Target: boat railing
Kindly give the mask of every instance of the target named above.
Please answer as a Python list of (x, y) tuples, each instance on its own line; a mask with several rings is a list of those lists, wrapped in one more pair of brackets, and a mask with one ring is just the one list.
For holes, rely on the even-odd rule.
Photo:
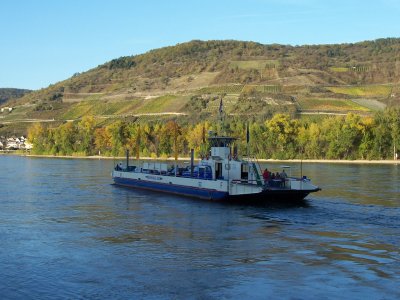
[(255, 180), (239, 179), (234, 179), (236, 180), (231, 180), (231, 183), (236, 184), (244, 184), (257, 185), (257, 182), (259, 181)]
[(312, 180), (306, 176), (302, 176), (304, 177), (288, 177), (285, 179), (292, 181), (300, 181), (309, 182)]
[[(306, 178), (287, 177), (289, 178), (276, 179), (272, 179), (266, 182), (261, 186), (265, 190), (289, 190), (296, 189), (294, 190), (303, 189), (301, 183), (301, 182), (306, 183), (310, 182), (310, 180)], [(251, 180), (235, 179), (237, 180), (232, 180), (231, 183), (237, 185), (250, 185), (252, 186), (259, 185), (257, 181), (258, 180)]]
[(134, 172), (136, 170), (136, 166), (131, 166), (125, 167), (125, 168), (119, 165), (116, 165), (114, 169), (115, 171), (124, 172)]

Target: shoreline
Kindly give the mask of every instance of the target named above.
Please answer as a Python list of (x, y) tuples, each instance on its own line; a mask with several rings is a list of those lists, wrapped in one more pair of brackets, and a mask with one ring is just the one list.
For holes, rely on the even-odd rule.
[[(270, 159), (257, 159), (258, 162), (263, 163), (320, 163), (343, 164), (385, 164), (400, 165), (400, 160), (336, 160), (328, 159), (330, 160), (318, 159), (292, 159), (288, 160)], [(91, 156), (79, 156), (57, 155), (39, 155), (35, 154), (13, 153), (0, 152), (0, 155), (19, 156), (37, 158), (50, 158), (73, 159), (87, 159), (110, 160), (126, 160), (126, 157), (113, 157), (97, 155)], [(139, 161), (140, 160), (167, 161), (174, 161), (174, 158), (162, 158), (140, 157)], [(190, 161), (190, 157), (180, 157), (177, 161)], [(130, 158), (131, 161), (136, 159)], [(199, 161), (199, 159), (195, 159), (195, 161)]]

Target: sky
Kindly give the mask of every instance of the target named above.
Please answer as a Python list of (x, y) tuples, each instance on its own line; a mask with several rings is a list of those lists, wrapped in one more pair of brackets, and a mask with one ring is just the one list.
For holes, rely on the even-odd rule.
[(83, 72), (116, 58), (144, 53), (152, 49), (175, 45), (193, 40), (225, 40), (229, 39), (258, 42), (264, 44), (274, 43), (295, 45), (316, 44), (349, 43), (388, 37), (400, 37), (400, 0), (241, 0), (201, 0), (197, 1), (183, 0), (32, 0), (0, 0), (0, 87), (35, 89), (43, 88), (70, 77), (77, 72)]

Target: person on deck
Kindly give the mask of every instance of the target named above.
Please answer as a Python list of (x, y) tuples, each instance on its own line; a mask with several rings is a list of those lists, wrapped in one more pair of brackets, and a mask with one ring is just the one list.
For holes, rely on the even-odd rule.
[(282, 181), (282, 186), (285, 187), (285, 183), (287, 176), (287, 175), (284, 169), (283, 169), (281, 173), (280, 172), (280, 177)]
[(262, 175), (264, 180), (264, 183), (267, 184), (270, 179), (270, 173), (267, 168), (266, 168), (263, 173)]
[(276, 187), (276, 183), (275, 178), (276, 180), (276, 174), (273, 172), (272, 171), (270, 178), (269, 185), (273, 187)]

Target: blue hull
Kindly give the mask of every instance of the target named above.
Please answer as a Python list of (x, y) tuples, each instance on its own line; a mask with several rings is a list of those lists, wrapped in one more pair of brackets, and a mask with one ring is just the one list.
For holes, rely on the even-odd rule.
[(180, 185), (174, 185), (161, 183), (142, 180), (130, 179), (125, 178), (113, 177), (115, 184), (128, 187), (137, 188), (167, 193), (198, 198), (202, 199), (211, 200), (224, 200), (228, 198), (228, 193), (219, 191), (201, 188), (189, 187), (184, 186)]

